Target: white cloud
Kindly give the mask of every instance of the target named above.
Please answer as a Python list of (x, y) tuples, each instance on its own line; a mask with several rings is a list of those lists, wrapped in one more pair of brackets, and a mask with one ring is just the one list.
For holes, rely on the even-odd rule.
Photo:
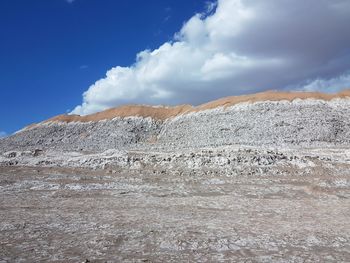
[(3, 131), (0, 131), (0, 138), (2, 138), (8, 135), (7, 134), (7, 133)]
[(347, 28), (350, 23), (350, 10), (343, 9), (347, 0), (339, 0), (335, 2), (330, 0), (288, 0), (280, 1), (268, 0), (264, 1), (252, 0), (220, 0), (216, 3), (207, 5), (207, 12), (203, 14), (196, 14), (185, 23), (179, 32), (175, 34), (173, 41), (164, 43), (155, 50), (145, 50), (137, 54), (135, 63), (128, 67), (115, 66), (106, 73), (106, 77), (95, 82), (83, 95), (83, 103), (75, 108), (72, 113), (85, 115), (124, 103), (168, 104), (189, 103), (195, 104), (224, 96), (259, 91), (266, 89), (282, 89), (292, 85), (298, 85), (308, 79), (324, 78), (331, 79), (345, 73), (350, 67), (350, 35)]
[(338, 92), (345, 89), (350, 89), (350, 72), (349, 74), (345, 74), (335, 77), (336, 78), (324, 79), (318, 78), (314, 80), (310, 81), (302, 87), (298, 89), (304, 91), (312, 91), (333, 92)]

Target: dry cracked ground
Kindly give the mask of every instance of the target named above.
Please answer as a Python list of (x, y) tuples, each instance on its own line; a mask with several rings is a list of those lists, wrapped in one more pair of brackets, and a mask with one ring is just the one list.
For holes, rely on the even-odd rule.
[(235, 176), (203, 175), (197, 176), (164, 172), (136, 171), (113, 172), (58, 168), (0, 167), (0, 262), (350, 262), (350, 190), (348, 174), (336, 176), (325, 173), (313, 173), (305, 176), (285, 175), (277, 176), (267, 174), (263, 175)]

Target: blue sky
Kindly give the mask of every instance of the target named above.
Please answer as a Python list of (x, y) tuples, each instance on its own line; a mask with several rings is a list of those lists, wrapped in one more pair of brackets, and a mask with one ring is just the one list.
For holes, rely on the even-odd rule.
[(146, 48), (151, 49), (172, 38), (173, 34), (196, 12), (204, 8), (203, 1), (195, 0), (150, 0), (146, 1), (132, 0), (123, 1), (107, 0), (77, 0), (71, 3), (64, 0), (1, 0), (0, 5), (0, 30), (1, 34), (0, 49), (0, 131), (11, 133), (33, 122), (38, 122), (71, 109), (81, 102), (81, 94), (98, 79), (103, 77), (108, 69), (116, 65), (129, 65), (134, 62), (136, 53)]
[(88, 114), (123, 104), (177, 104), (182, 103), (197, 104), (225, 96), (256, 92), (273, 89), (284, 90), (335, 92), (350, 87), (350, 2), (346, 0), (208, 0), (27, 0), (1, 0), (0, 5), (0, 137), (13, 132), (31, 123), (40, 121), (62, 113)]

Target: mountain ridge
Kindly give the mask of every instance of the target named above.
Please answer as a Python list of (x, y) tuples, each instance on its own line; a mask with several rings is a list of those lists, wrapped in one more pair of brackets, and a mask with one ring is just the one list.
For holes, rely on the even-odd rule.
[(33, 150), (95, 152), (102, 152), (110, 149), (114, 149), (122, 151), (139, 150), (148, 152), (152, 149), (156, 151), (174, 151), (180, 149), (196, 150), (208, 147), (213, 148), (232, 145), (263, 147), (293, 148), (324, 147), (350, 147), (350, 91), (347, 90), (336, 94), (276, 92), (268, 92), (249, 95), (224, 98), (195, 107), (187, 105), (172, 107), (129, 106), (123, 106), (87, 116), (65, 115), (55, 117), (41, 123), (19, 131), (15, 134), (0, 140), (0, 151), (4, 152), (16, 150), (22, 151)]
[[(288, 92), (274, 91), (272, 90), (258, 93), (236, 96), (231, 96), (218, 99), (196, 106), (186, 104), (174, 106), (162, 106), (140, 105), (124, 105), (112, 108), (92, 114), (82, 116), (73, 114), (71, 115), (64, 114), (55, 116), (40, 123), (55, 122), (86, 122), (112, 119), (118, 117), (129, 117), (133, 116), (146, 118), (150, 117), (154, 119), (163, 121), (169, 118), (175, 117), (182, 114), (201, 111), (221, 107), (229, 107), (241, 103), (249, 102), (253, 103), (261, 101), (279, 101), (283, 100), (292, 101), (296, 99), (315, 99), (328, 101), (333, 99), (342, 98), (350, 98), (350, 89), (346, 89), (340, 92), (331, 94), (318, 92)], [(33, 124), (25, 128), (31, 127), (37, 124)]]

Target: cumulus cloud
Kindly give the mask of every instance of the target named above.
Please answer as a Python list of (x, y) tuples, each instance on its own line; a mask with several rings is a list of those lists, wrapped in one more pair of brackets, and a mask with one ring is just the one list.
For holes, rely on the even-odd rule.
[(298, 90), (305, 91), (312, 91), (333, 92), (338, 92), (345, 89), (350, 89), (350, 73), (338, 76), (334, 78), (326, 79), (322, 79), (318, 78), (314, 80), (310, 81), (309, 81)]
[[(328, 91), (327, 84), (333, 84), (333, 89), (338, 89), (337, 82), (328, 82), (332, 79), (339, 81), (350, 68), (350, 37), (348, 25), (350, 24), (350, 7), (347, 0), (280, 0), (220, 0), (207, 4), (206, 12), (195, 15), (187, 21), (171, 41), (163, 44), (155, 50), (145, 50), (137, 54), (135, 63), (127, 67), (117, 66), (107, 71), (106, 77), (95, 82), (83, 95), (83, 102), (74, 109), (72, 113), (84, 115), (122, 104), (127, 103), (168, 104), (188, 103), (197, 104), (220, 97), (270, 89), (284, 89), (291, 87), (296, 89), (307, 80), (311, 81), (307, 84), (312, 88)], [(312, 84), (313, 80), (324, 84)]]

